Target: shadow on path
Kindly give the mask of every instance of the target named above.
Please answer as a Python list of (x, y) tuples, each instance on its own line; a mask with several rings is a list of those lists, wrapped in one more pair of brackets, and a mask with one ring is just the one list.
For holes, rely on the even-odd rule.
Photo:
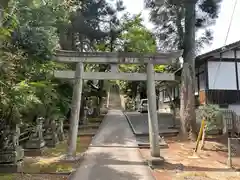
[(154, 180), (150, 171), (149, 168), (144, 165), (144, 162), (137, 148), (133, 148), (137, 146), (137, 142), (135, 137), (128, 123), (126, 118), (123, 113), (119, 110), (109, 110), (109, 111), (105, 118), (101, 127), (96, 135), (93, 139), (90, 146), (87, 151), (84, 159), (80, 166), (77, 169), (74, 175), (73, 180)]
[[(129, 156), (125, 156), (125, 150), (118, 148), (113, 148), (109, 152), (109, 149), (105, 148), (107, 152), (102, 152), (105, 151), (101, 148), (91, 148), (88, 153), (88, 155), (85, 160), (80, 169), (77, 170), (75, 174), (71, 179), (74, 180), (130, 180), (153, 180), (151, 175), (141, 160), (135, 160), (134, 156), (136, 149), (133, 149), (131, 154)], [(115, 155), (117, 151), (117, 155)], [(118, 158), (121, 157), (121, 159)]]

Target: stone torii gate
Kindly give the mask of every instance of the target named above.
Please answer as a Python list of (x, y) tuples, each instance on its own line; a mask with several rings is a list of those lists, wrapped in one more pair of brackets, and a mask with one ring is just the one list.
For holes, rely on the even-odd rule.
[[(69, 79), (75, 79), (74, 92), (73, 91), (72, 108), (70, 121), (71, 123), (70, 130), (72, 137), (70, 137), (68, 153), (69, 157), (73, 156), (76, 148), (76, 143), (77, 137), (80, 106), (83, 83), (82, 79), (83, 80), (118, 80), (141, 81), (147, 81), (147, 87), (148, 105), (149, 138), (152, 157), (156, 158), (160, 158), (159, 135), (158, 128), (158, 124), (156, 104), (156, 100), (155, 81), (176, 81), (174, 73), (154, 73), (154, 64), (166, 65), (170, 64), (182, 55), (182, 51), (167, 52), (161, 53), (147, 53), (117, 52), (84, 52), (68, 51), (60, 50), (56, 52), (56, 61), (60, 62), (69, 63), (77, 63), (76, 67), (76, 71), (55, 71), (54, 74), (56, 78)], [(125, 73), (117, 71), (119, 64), (147, 64), (147, 73)], [(101, 64), (111, 64), (111, 72), (84, 72), (84, 63)]]

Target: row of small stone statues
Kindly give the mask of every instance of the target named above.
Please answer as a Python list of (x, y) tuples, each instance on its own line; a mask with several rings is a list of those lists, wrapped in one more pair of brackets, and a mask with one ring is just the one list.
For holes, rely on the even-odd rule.
[(45, 118), (38, 118), (37, 121), (36, 126), (35, 126), (33, 131), (30, 135), (29, 139), (26, 143), (24, 147), (26, 148), (24, 149), (38, 149), (43, 147), (46, 145), (49, 147), (55, 147), (55, 146), (59, 141), (63, 141), (64, 140), (63, 121), (64, 120), (57, 120), (59, 121), (54, 120), (46, 121), (43, 125), (44, 119)]
[(57, 120), (59, 121), (53, 120), (47, 122), (43, 120), (45, 119), (43, 118), (39, 118), (36, 120), (36, 124), (31, 130), (29, 138), (23, 146), (24, 150), (22, 148), (19, 144), (19, 139), (21, 134), (20, 129), (18, 124), (13, 127), (8, 126), (10, 125), (6, 125), (4, 129), (2, 127), (1, 130), (0, 151), (0, 167), (6, 163), (10, 165), (10, 164), (15, 165), (20, 161), (22, 160), (25, 153), (23, 152), (30, 151), (34, 152), (37, 151), (42, 150), (45, 146), (50, 147), (55, 147), (55, 146), (59, 141), (63, 141), (64, 139), (63, 122), (62, 120)]

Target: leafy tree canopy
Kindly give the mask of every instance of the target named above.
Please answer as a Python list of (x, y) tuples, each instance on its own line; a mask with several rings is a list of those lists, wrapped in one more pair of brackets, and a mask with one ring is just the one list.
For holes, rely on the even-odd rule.
[[(168, 49), (183, 49), (184, 29), (184, 20), (185, 4), (184, 6), (185, 1), (171, 0), (164, 1), (164, 3), (160, 6), (155, 5), (155, 0), (146, 0), (145, 3), (146, 7), (150, 9), (150, 19), (154, 24), (156, 29), (156, 33), (159, 38), (159, 42), (162, 47)], [(218, 17), (220, 6), (222, 0), (196, 0), (196, 22), (195, 26), (200, 35), (196, 38), (198, 51), (205, 44), (209, 44), (213, 38), (212, 35), (211, 27), (215, 22)]]

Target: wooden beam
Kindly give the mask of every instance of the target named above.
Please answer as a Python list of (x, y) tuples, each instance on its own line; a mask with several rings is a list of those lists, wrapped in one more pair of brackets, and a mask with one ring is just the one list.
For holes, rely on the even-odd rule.
[(239, 76), (238, 72), (238, 68), (237, 57), (237, 52), (235, 48), (234, 52), (235, 62), (235, 69), (236, 73), (235, 71), (236, 76), (236, 80), (237, 90), (239, 90), (239, 77), (237, 76)]
[[(139, 81), (143, 81), (147, 80), (147, 75), (144, 73), (122, 73), (104, 72), (84, 72), (83, 75), (83, 79), (88, 80), (94, 80), (92, 79), (99, 80), (120, 80)], [(175, 75), (172, 73), (155, 73), (155, 80), (160, 81), (164, 80), (165, 81), (175, 81)], [(56, 78), (67, 79), (73, 79), (74, 77), (74, 71), (56, 71), (55, 70), (54, 75)]]
[(55, 58), (56, 61), (69, 63), (80, 62), (87, 63), (91, 63), (110, 64), (108, 63), (117, 64), (140, 64), (147, 63), (150, 61), (155, 64), (170, 64), (182, 55), (182, 51), (178, 51), (159, 53), (147, 53), (117, 52), (82, 52), (70, 51), (66, 51), (60, 50), (62, 51), (56, 51)]

